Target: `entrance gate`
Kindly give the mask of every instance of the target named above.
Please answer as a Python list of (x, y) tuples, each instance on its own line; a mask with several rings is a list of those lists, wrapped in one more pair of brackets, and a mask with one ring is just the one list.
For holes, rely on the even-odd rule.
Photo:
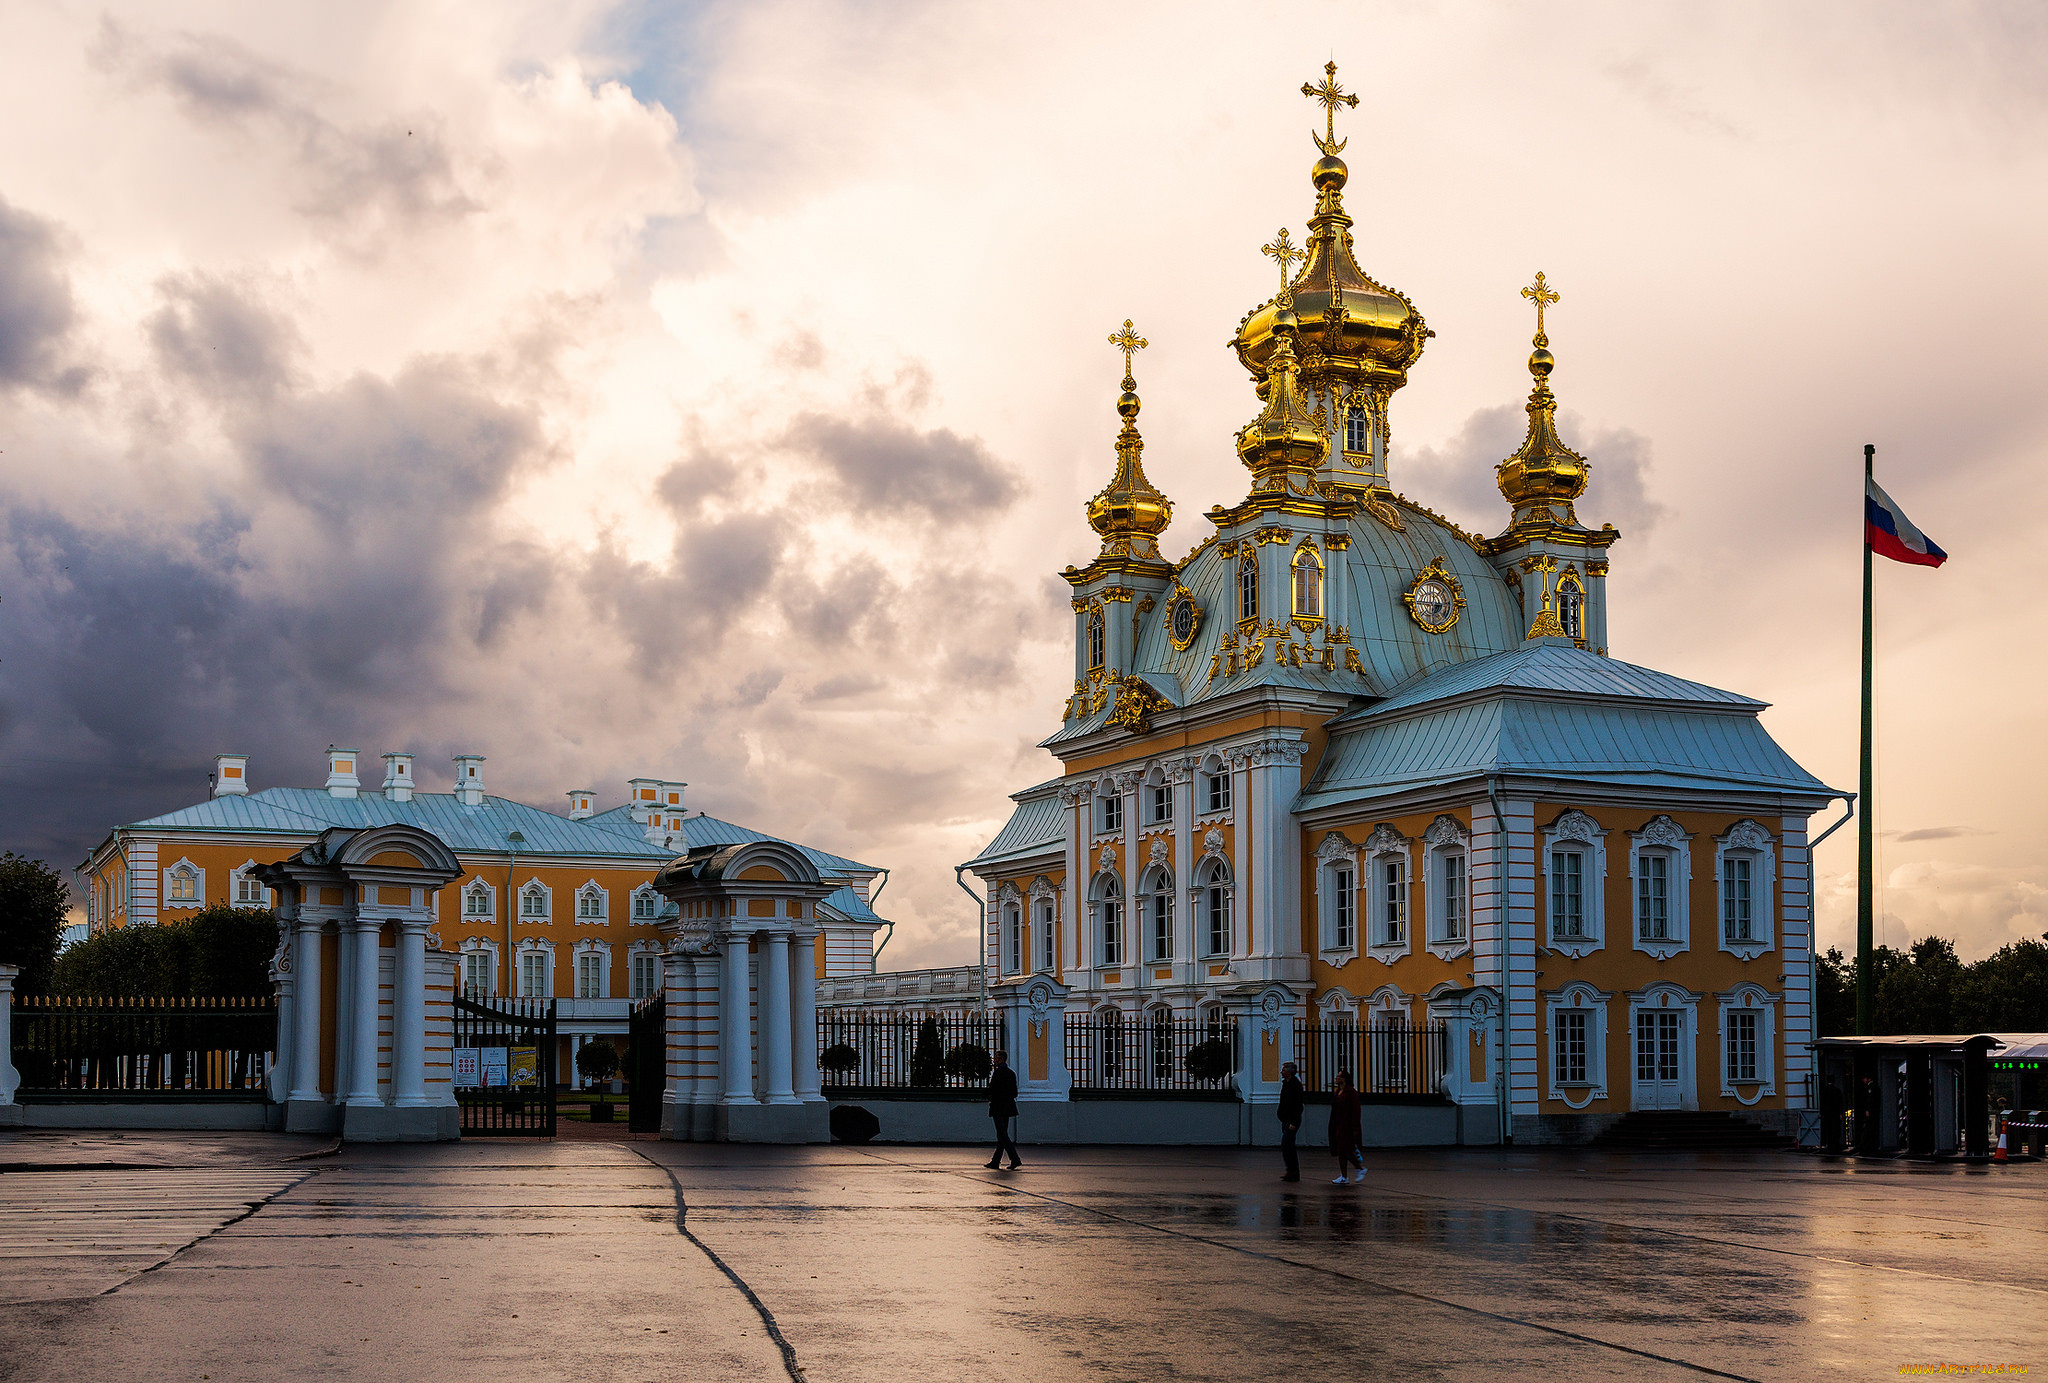
[(659, 1132), (663, 1097), (666, 1085), (667, 1045), (665, 997), (657, 996), (642, 1003), (634, 1009), (630, 1019), (628, 1088), (629, 1096), (628, 1128), (630, 1132)]
[[(497, 1079), (501, 1069), (509, 1081), (517, 1081), (530, 1069), (531, 1083), (458, 1086), (455, 1092), (460, 1112), (460, 1129), (462, 1136), (517, 1136), (551, 1138), (556, 1135), (556, 1083), (557, 1025), (555, 1000), (481, 997), (453, 999), (454, 1044), (460, 1064), (466, 1048), (477, 1049), (480, 1081)], [(503, 1066), (492, 1054), (503, 1052)]]

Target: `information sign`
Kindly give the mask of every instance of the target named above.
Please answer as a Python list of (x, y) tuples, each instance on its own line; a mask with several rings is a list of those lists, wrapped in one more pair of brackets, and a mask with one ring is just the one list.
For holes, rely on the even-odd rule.
[(479, 1087), (481, 1074), (479, 1049), (472, 1047), (454, 1048), (453, 1061), (453, 1083), (456, 1089), (467, 1089)]
[(508, 1085), (508, 1049), (502, 1046), (480, 1048), (481, 1085), (485, 1087), (502, 1087)]
[(533, 1087), (539, 1085), (538, 1068), (538, 1047), (513, 1047), (508, 1049), (510, 1056), (510, 1075), (509, 1084), (516, 1087)]

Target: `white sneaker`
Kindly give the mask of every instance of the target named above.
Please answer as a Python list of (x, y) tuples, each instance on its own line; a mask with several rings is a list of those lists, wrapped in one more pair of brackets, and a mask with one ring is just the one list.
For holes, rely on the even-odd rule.
[(1347, 1176), (1341, 1175), (1333, 1179), (1332, 1184), (1340, 1185), (1347, 1184)]
[(1362, 1183), (1366, 1175), (1366, 1169), (1360, 1167), (1352, 1177), (1353, 1183)]

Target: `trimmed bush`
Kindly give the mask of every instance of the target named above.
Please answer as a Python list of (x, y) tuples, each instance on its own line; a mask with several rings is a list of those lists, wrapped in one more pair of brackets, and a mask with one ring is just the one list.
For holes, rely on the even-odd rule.
[(1232, 1065), (1230, 1044), (1223, 1040), (1212, 1038), (1196, 1044), (1188, 1050), (1183, 1061), (1189, 1076), (1199, 1081), (1210, 1081), (1222, 1079), (1230, 1074)]
[(974, 1042), (963, 1042), (947, 1053), (944, 1062), (944, 1070), (947, 1076), (972, 1083), (982, 1083), (988, 1079), (992, 1066), (992, 1058), (987, 1049)]
[(279, 942), (279, 928), (272, 912), (218, 905), (200, 911), (187, 920), (113, 929), (71, 947), (58, 958), (51, 990), (58, 995), (120, 997), (260, 996), (272, 993), (269, 965)]
[(936, 1087), (943, 1084), (944, 1066), (944, 1048), (935, 1015), (927, 1014), (919, 1028), (912, 1054), (910, 1069), (910, 1080), (913, 1087)]
[(820, 1053), (818, 1063), (821, 1070), (838, 1074), (848, 1073), (858, 1068), (860, 1059), (857, 1050), (850, 1044), (842, 1042), (829, 1046)]

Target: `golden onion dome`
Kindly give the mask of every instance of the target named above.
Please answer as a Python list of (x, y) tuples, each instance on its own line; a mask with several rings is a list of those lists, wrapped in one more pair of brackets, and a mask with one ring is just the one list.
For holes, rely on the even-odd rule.
[(1497, 487), (1518, 512), (1531, 506), (1562, 504), (1570, 517), (1570, 504), (1585, 491), (1589, 477), (1589, 462), (1562, 442), (1556, 431), (1556, 398), (1547, 381), (1555, 366), (1543, 325), (1544, 307), (1560, 300), (1539, 271), (1533, 285), (1520, 291), (1537, 304), (1538, 322), (1527, 367), (1535, 381), (1526, 409), (1530, 421), (1521, 448), (1497, 465)]
[(1148, 557), (1157, 556), (1156, 538), (1171, 523), (1172, 503), (1145, 477), (1141, 460), (1143, 444), (1135, 423), (1141, 407), (1131, 366), (1131, 353), (1146, 346), (1146, 340), (1135, 335), (1130, 319), (1108, 340), (1125, 351), (1126, 368), (1116, 408), (1123, 421), (1116, 443), (1117, 465), (1109, 484), (1089, 501), (1085, 511), (1091, 527), (1105, 540), (1105, 550), (1121, 555)]
[(1289, 471), (1313, 473), (1327, 455), (1329, 442), (1301, 404), (1295, 343), (1299, 329), (1294, 314), (1283, 299), (1274, 321), (1265, 406), (1261, 414), (1237, 434), (1237, 449), (1243, 463), (1252, 470), (1258, 489), (1279, 488)]

